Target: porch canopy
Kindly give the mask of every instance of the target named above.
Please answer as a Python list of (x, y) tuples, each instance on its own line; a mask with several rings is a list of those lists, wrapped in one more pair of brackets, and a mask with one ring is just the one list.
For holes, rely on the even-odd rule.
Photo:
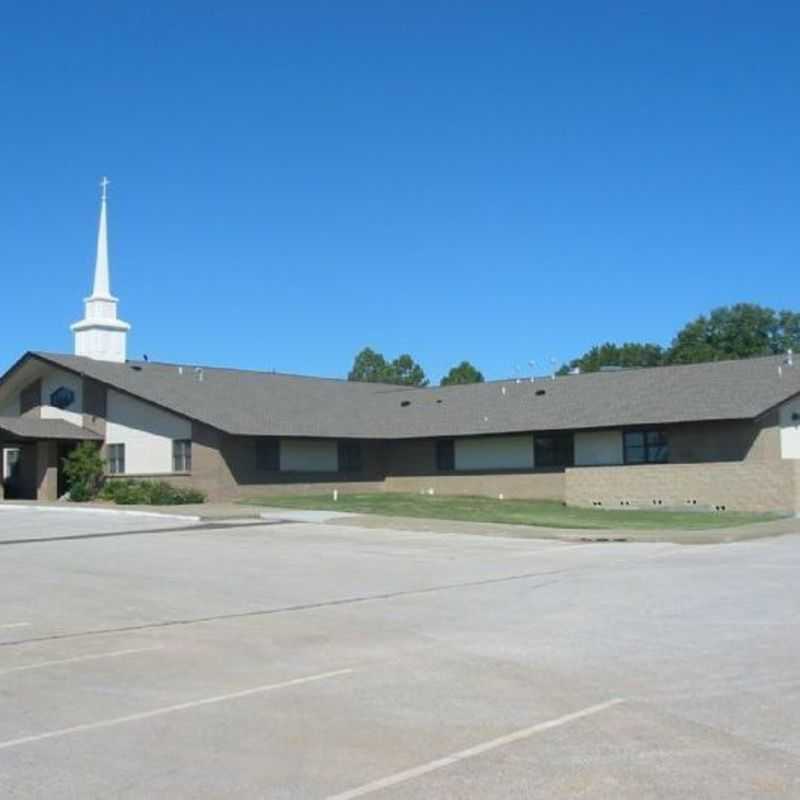
[(101, 441), (102, 437), (95, 432), (61, 419), (47, 419), (19, 416), (21, 417), (0, 417), (0, 440), (30, 441), (43, 440), (68, 441)]
[(102, 441), (103, 437), (95, 432), (61, 419), (47, 419), (21, 416), (17, 417), (0, 417), (0, 499), (25, 499), (56, 500), (64, 491), (60, 466), (63, 458), (76, 443), (83, 441)]

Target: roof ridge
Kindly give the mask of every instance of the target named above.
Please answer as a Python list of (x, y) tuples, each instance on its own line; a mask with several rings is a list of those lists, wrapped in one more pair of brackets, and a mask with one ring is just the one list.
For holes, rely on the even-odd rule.
[[(124, 363), (108, 362), (98, 362), (106, 365), (143, 367), (150, 366), (170, 367), (188, 369), (199, 369), (211, 371), (247, 373), (258, 375), (294, 378), (305, 380), (325, 381), (335, 383), (366, 385), (391, 389), (404, 388), (419, 388), (417, 387), (403, 387), (395, 384), (363, 381), (352, 381), (347, 378), (322, 376), (297, 373), (283, 372), (272, 370), (259, 370), (251, 368), (241, 367), (214, 366), (206, 364), (200, 364), (188, 361), (182, 362), (170, 362), (149, 360), (127, 359)], [(31, 351), (32, 354), (45, 358), (64, 358), (89, 359), (85, 356), (78, 356), (74, 354), (45, 351)]]

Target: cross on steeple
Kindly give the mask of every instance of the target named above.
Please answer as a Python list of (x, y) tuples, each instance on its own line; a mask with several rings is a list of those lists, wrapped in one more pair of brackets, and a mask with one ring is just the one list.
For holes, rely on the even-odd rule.
[(104, 203), (107, 199), (107, 188), (110, 183), (107, 177), (104, 176), (100, 181), (101, 193), (101, 199)]

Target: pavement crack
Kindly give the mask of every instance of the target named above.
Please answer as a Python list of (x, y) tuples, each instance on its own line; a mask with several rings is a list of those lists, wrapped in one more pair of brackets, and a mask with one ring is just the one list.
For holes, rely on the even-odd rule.
[[(95, 636), (99, 636), (193, 625), (222, 621), (300, 612), (362, 603), (391, 600), (397, 598), (413, 596), (520, 581), (559, 576), (573, 570), (555, 570), (544, 572), (528, 573), (414, 589), (368, 595), (363, 595), (309, 603), (232, 613), (191, 618), (174, 619), (110, 628), (100, 628), (74, 632), (59, 633), (43, 636), (0, 642), (0, 648), (36, 643)], [(559, 582), (556, 578), (537, 583), (532, 589), (540, 589)]]

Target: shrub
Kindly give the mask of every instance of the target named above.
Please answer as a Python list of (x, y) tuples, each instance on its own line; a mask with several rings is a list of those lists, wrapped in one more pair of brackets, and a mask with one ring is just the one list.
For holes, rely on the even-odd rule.
[(98, 444), (91, 442), (83, 442), (71, 451), (63, 461), (63, 469), (70, 500), (77, 502), (83, 502), (93, 499), (97, 494), (102, 480), (104, 467)]
[(102, 498), (121, 505), (176, 505), (194, 503), (202, 503), (206, 501), (206, 495), (201, 491), (190, 488), (178, 488), (165, 481), (158, 481), (127, 479), (115, 479), (106, 482), (100, 495)]

